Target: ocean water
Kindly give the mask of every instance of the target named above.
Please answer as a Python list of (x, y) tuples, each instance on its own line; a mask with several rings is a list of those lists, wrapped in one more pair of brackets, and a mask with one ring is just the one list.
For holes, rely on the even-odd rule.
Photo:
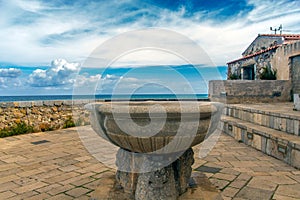
[(172, 94), (138, 94), (128, 95), (124, 94), (114, 95), (107, 94), (103, 95), (102, 94), (100, 95), (74, 95), (76, 96), (70, 95), (52, 95), (30, 96), (0, 96), (0, 102), (6, 102), (27, 101), (36, 101), (57, 100), (71, 100), (76, 99), (80, 100), (89, 99), (110, 100), (118, 100), (116, 99), (125, 100), (162, 100), (186, 100), (190, 99), (207, 100), (209, 95), (205, 94), (176, 94), (178, 95)]

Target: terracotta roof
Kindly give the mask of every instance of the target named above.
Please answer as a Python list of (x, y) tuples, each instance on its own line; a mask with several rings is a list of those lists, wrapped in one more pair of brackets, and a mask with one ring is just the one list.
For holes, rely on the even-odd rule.
[(227, 64), (229, 64), (242, 60), (250, 58), (258, 55), (269, 51), (277, 48), (280, 46), (283, 46), (281, 45), (275, 45), (273, 46), (263, 50), (261, 50), (252, 54), (248, 55), (238, 59), (228, 62)]

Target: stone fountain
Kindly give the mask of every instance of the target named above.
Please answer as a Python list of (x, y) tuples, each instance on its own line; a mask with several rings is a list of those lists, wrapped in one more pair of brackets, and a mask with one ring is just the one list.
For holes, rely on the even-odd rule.
[(171, 200), (176, 199), (187, 191), (194, 161), (192, 147), (204, 141), (205, 137), (216, 130), (221, 112), (221, 107), (219, 103), (209, 102), (187, 101), (158, 101), (124, 102), (118, 102), (91, 103), (85, 107), (91, 111), (91, 121), (92, 127), (96, 133), (106, 140), (119, 147), (116, 157), (116, 165), (118, 168), (116, 175), (114, 187), (122, 192), (122, 199), (151, 200), (162, 199)]

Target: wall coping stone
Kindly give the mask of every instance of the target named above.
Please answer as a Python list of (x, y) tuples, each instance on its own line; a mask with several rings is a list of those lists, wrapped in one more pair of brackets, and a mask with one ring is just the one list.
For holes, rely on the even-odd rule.
[(80, 105), (84, 105), (93, 102), (104, 102), (104, 100), (94, 100), (90, 99), (92, 100), (54, 100), (36, 101), (24, 101), (6, 102), (0, 102), (0, 108), (9, 108), (13, 107), (18, 108), (29, 108), (34, 107), (49, 106), (62, 106), (64, 105), (69, 106)]
[(256, 113), (266, 115), (277, 117), (278, 117), (294, 120), (300, 120), (300, 117), (298, 116), (296, 116), (292, 114), (288, 115), (288, 114), (277, 113), (273, 111), (263, 111), (258, 109), (250, 108), (252, 109), (248, 108), (244, 108), (234, 105), (230, 104), (226, 104), (226, 107), (230, 109), (236, 109), (234, 110), (244, 111), (252, 113)]

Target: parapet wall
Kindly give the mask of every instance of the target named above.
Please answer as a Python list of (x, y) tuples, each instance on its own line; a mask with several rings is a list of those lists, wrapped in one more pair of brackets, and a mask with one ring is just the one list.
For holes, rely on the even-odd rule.
[(83, 108), (88, 103), (92, 100), (76, 100), (74, 101), (68, 100), (64, 101), (43, 101), (21, 102), (0, 102), (0, 130), (4, 128), (9, 128), (19, 123), (25, 123), (33, 128), (35, 132), (60, 129), (70, 125), (70, 122), (77, 125), (85, 125), (89, 124), (89, 112)]
[(214, 80), (209, 82), (209, 99), (212, 101), (219, 101), (224, 102), (229, 104), (244, 103), (259, 103), (282, 102), (286, 102), (291, 101), (291, 81), (287, 80), (224, 80), (226, 81), (218, 80)]

